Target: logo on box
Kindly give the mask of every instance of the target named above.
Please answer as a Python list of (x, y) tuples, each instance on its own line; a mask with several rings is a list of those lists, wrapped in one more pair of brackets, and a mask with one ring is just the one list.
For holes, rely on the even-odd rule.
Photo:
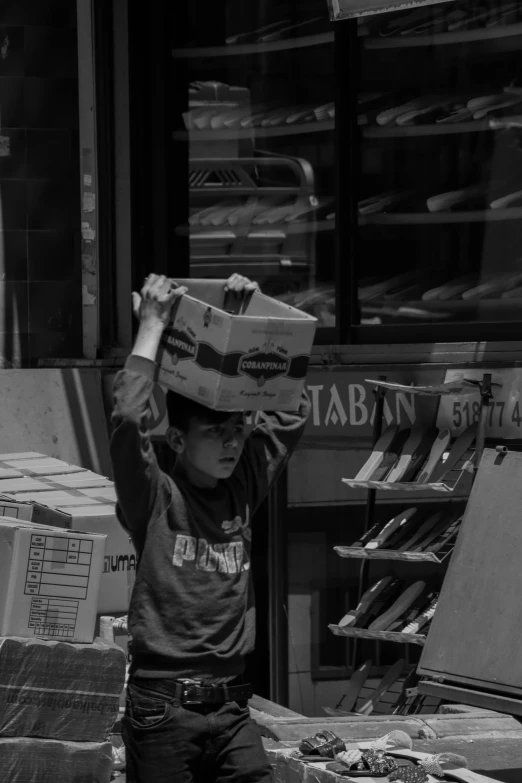
[(287, 374), (290, 364), (289, 360), (277, 353), (271, 352), (258, 351), (242, 357), (239, 364), (239, 371), (257, 382), (258, 386), (262, 386), (265, 382), (280, 376)]
[(173, 328), (164, 331), (165, 338), (162, 342), (165, 349), (172, 358), (172, 362), (175, 366), (180, 360), (189, 359), (195, 359), (197, 351), (197, 345), (187, 333)]

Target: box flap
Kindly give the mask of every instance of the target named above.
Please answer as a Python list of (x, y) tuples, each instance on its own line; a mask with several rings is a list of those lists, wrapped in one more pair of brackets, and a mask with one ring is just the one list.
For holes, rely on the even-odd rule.
[(37, 452), (26, 452), (14, 453), (10, 453), (0, 454), (0, 462), (3, 462), (7, 460), (20, 460), (25, 459), (44, 458), (48, 456)]

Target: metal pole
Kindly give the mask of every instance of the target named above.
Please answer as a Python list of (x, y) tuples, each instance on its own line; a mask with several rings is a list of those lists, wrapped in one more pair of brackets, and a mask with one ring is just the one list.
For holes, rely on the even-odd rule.
[[(375, 413), (373, 429), (373, 436), (372, 449), (374, 448), (382, 433), (382, 424), (386, 391), (381, 387), (376, 387), (372, 390), (375, 397)], [(365, 534), (373, 524), (376, 494), (376, 489), (369, 489), (367, 495), (366, 512), (364, 530)], [(358, 603), (367, 588), (368, 579), (369, 561), (362, 560), (359, 571), (358, 594)], [(352, 670), (354, 673), (358, 665), (358, 640), (354, 637), (352, 645)], [(379, 376), (378, 380), (386, 381), (386, 376)]]
[(97, 358), (100, 345), (99, 324), (99, 277), (97, 207), (97, 187), (95, 83), (94, 45), (92, 10), (91, 0), (77, 0), (78, 60), (79, 94), (79, 125), (81, 176), (80, 186), (81, 202), (81, 227), (83, 352), (85, 358)]
[(480, 388), (481, 400), (481, 404), (477, 436), (475, 456), (473, 461), (474, 465), (474, 475), (478, 469), (482, 455), (484, 450), (487, 424), (487, 418), (492, 397), (491, 383), (492, 379), (491, 373), (485, 373)]

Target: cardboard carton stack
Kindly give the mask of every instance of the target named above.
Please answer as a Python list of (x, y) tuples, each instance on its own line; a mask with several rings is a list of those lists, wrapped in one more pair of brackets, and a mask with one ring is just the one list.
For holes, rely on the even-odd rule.
[[(93, 637), (105, 573), (107, 532), (111, 535), (110, 505), (95, 497), (93, 503), (77, 489), (65, 489), (59, 482), (83, 479), (82, 488), (112, 489), (110, 482), (100, 488), (100, 477), (38, 454), (0, 455), (0, 492), (5, 492), (0, 517), (0, 780), (17, 783), (110, 783), (112, 768), (112, 745), (109, 738), (118, 710), (125, 677), (125, 653), (117, 645)], [(101, 508), (101, 514), (69, 513), (72, 498), (77, 498), (74, 509)], [(122, 600), (127, 600), (127, 576), (121, 573)], [(41, 497), (33, 504), (28, 496), (32, 492), (45, 494), (46, 505)], [(105, 602), (110, 607), (109, 592), (106, 587)], [(96, 532), (80, 532), (78, 519), (84, 531), (93, 528)]]
[(129, 590), (134, 580), (136, 561), (135, 552), (128, 536), (117, 520), (115, 509), (116, 498), (113, 482), (106, 478), (90, 471), (35, 452), (24, 453), (0, 454), (0, 515), (41, 524), (48, 524), (72, 530), (103, 534), (107, 538), (97, 610), (99, 614), (109, 615), (127, 612), (129, 603)]

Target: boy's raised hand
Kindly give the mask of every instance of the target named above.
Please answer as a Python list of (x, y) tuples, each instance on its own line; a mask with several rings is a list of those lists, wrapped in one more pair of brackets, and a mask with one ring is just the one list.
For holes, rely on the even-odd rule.
[(133, 312), (142, 325), (159, 326), (165, 329), (170, 319), (171, 309), (176, 299), (184, 295), (188, 290), (185, 286), (180, 287), (170, 279), (163, 275), (149, 274), (145, 281), (140, 293), (132, 292), (132, 298)]
[(241, 275), (235, 273), (230, 276), (225, 285), (225, 291), (233, 292), (238, 298), (241, 298), (256, 291), (260, 291), (260, 288), (257, 282), (250, 281), (249, 279)]

